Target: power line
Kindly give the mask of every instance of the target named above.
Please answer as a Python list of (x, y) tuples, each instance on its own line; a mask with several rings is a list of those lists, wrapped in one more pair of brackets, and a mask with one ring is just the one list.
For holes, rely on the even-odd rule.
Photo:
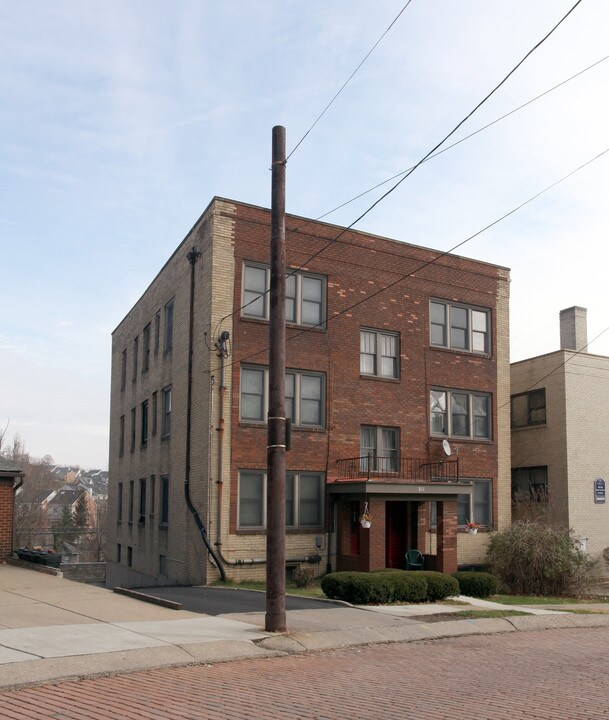
[[(315, 329), (320, 328), (337, 319), (348, 312), (379, 295), (383, 292), (440, 260), (501, 222), (532, 202), (539, 197), (577, 173), (609, 152), (608, 147), (558, 180), (552, 183), (514, 208), (447, 250), (440, 253), (435, 257), (421, 264), (411, 271), (400, 276), (395, 280), (371, 294), (342, 310), (326, 320), (303, 329), (296, 333), (286, 338), (286, 343), (299, 337)], [(268, 346), (256, 352), (233, 361), (225, 366), (225, 368), (251, 359), (268, 351)]]
[[(609, 54), (594, 63), (515, 108), (444, 148), (441, 149), (427, 158), (426, 162), (435, 158), (471, 138), (512, 115), (545, 96), (607, 60), (609, 56)], [(375, 190), (400, 177), (414, 168), (414, 166), (412, 166), (394, 175), (366, 190), (317, 217), (316, 219), (320, 220), (337, 211)]]
[(295, 146), (286, 157), (286, 163), (302, 143), (338, 97), (380, 43), (413, 0), (408, 0), (398, 14), (379, 38), (348, 78), (305, 133)]
[[(439, 142), (399, 180), (373, 203), (370, 207), (361, 214), (349, 225), (341, 229), (338, 235), (311, 256), (297, 268), (291, 269), (289, 276), (293, 275), (321, 254), (367, 215), (379, 204), (392, 193), (419, 167), (427, 160), (501, 87), (528, 58), (536, 50), (550, 37), (583, 0), (578, 0), (571, 8), (552, 28), (542, 39), (538, 41), (508, 73), (440, 142)], [(223, 321), (231, 317), (253, 302), (253, 300), (247, 304), (220, 318), (216, 324), (215, 331)], [(264, 294), (268, 294), (268, 289)]]

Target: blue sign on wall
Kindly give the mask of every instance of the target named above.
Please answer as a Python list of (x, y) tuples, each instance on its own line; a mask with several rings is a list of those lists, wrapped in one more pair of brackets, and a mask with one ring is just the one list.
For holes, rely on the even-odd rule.
[(594, 503), (605, 503), (606, 491), (605, 482), (603, 478), (599, 478), (594, 481)]

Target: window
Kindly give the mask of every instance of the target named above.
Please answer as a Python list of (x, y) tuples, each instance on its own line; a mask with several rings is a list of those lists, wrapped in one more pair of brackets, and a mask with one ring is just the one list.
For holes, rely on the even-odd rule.
[(490, 439), (490, 395), (465, 392), (453, 390), (431, 390), (430, 397), (431, 434), (452, 437)]
[(146, 400), (141, 403), (141, 445), (144, 446), (147, 444), (148, 436), (148, 401)]
[[(397, 472), (398, 468), (399, 433), (397, 428), (374, 426), (362, 426), (360, 432), (360, 453), (362, 469), (377, 472)], [(368, 466), (368, 457), (370, 457), (370, 466)]]
[(535, 390), (515, 395), (511, 397), (511, 427), (514, 428), (545, 424), (546, 422), (546, 403), (545, 388)]
[(174, 305), (174, 300), (172, 299), (165, 307), (165, 346), (164, 348), (166, 353), (172, 350), (173, 344), (173, 327)]
[(146, 478), (139, 480), (139, 491), (140, 489), (139, 499), (140, 503), (139, 508), (139, 515), (138, 524), (145, 524), (146, 506)]
[(248, 528), (251, 527), (265, 527), (265, 475), (261, 472), (241, 472), (239, 479), (239, 503), (238, 507), (239, 515), (239, 526)]
[(132, 567), (133, 559), (133, 548), (130, 546), (128, 546), (127, 551), (127, 563), (128, 567)]
[(121, 415), (119, 421), (119, 456), (123, 456), (124, 454), (125, 427), (125, 415)]
[(397, 378), (399, 374), (398, 367), (398, 336), (394, 333), (387, 333), (371, 330), (360, 330), (360, 373), (380, 377)]
[(151, 327), (149, 323), (144, 329), (143, 334), (143, 353), (142, 372), (148, 372), (150, 365), (151, 336)]
[(120, 374), (121, 380), (120, 379), (121, 384), (120, 386), (121, 392), (125, 390), (126, 383), (127, 365), (127, 350), (123, 350), (121, 357), (121, 376)]
[(158, 353), (160, 342), (160, 322), (161, 316), (160, 311), (157, 311), (155, 315), (155, 324), (154, 347), (154, 354), (157, 355)]
[(548, 499), (548, 479), (547, 466), (530, 467), (516, 468), (512, 469), (512, 502), (525, 501), (546, 502)]
[(153, 473), (150, 478), (150, 492), (149, 513), (150, 517), (153, 517), (155, 512), (155, 504), (156, 482), (156, 477)]
[(151, 408), (152, 416), (152, 436), (156, 435), (157, 431), (157, 414), (158, 394), (156, 390), (152, 394), (152, 410)]
[(162, 437), (169, 437), (171, 430), (171, 422), (172, 400), (172, 392), (171, 387), (169, 387), (162, 390)]
[(129, 487), (128, 510), (128, 521), (130, 525), (133, 521), (134, 503), (134, 482), (132, 479), (129, 483)]
[(121, 550), (122, 552), (121, 544), (119, 543), (117, 544), (116, 555), (116, 559), (117, 563), (120, 563), (121, 561)]
[(161, 476), (161, 488), (160, 521), (160, 525), (165, 527), (168, 525), (169, 509), (169, 476)]
[(162, 575), (167, 575), (167, 560), (166, 556), (163, 555), (159, 555), (159, 573)]
[(480, 309), (462, 305), (455, 305), (442, 301), (432, 300), (430, 304), (430, 340), (432, 345), (478, 353), (490, 353), (490, 311), (486, 309)]
[[(291, 418), (293, 424), (299, 426), (322, 427), (324, 423), (324, 401), (325, 391), (323, 374), (289, 370), (285, 373), (285, 406), (286, 416)], [(268, 412), (268, 369), (263, 367), (241, 367), (241, 420), (252, 422), (265, 422)]]
[[(286, 276), (286, 301), (285, 312), (286, 322), (307, 326), (322, 326), (325, 319), (325, 297), (326, 279), (322, 276), (301, 272), (287, 271)], [(246, 317), (252, 317), (269, 320), (269, 306), (270, 268), (261, 265), (245, 263), (243, 273), (242, 315)]]
[[(457, 522), (458, 526), (463, 526), (469, 521), (475, 522), (485, 527), (492, 528), (492, 480), (475, 480), (473, 483), (473, 495), (461, 494), (457, 496)], [(437, 506), (435, 501), (430, 502), (430, 527), (437, 527)]]
[(492, 482), (489, 480), (477, 480), (473, 482), (474, 489), (472, 495), (457, 495), (457, 524), (462, 527), (468, 521), (472, 521), (486, 527), (492, 527)]
[(131, 437), (130, 446), (130, 452), (134, 452), (135, 448), (136, 430), (136, 409), (132, 407), (131, 414), (131, 424), (130, 433)]
[(135, 382), (137, 378), (138, 357), (139, 347), (139, 337), (135, 337), (133, 344), (133, 364), (132, 381)]
[(123, 483), (119, 481), (118, 486), (117, 511), (117, 522), (120, 523), (122, 522), (123, 500)]
[[(295, 472), (287, 472), (286, 477), (286, 527), (305, 529), (323, 527), (323, 474), (319, 473)], [(264, 528), (266, 524), (266, 473), (259, 471), (241, 471), (239, 475), (239, 495), (238, 508), (239, 516), (238, 523), (240, 528)]]

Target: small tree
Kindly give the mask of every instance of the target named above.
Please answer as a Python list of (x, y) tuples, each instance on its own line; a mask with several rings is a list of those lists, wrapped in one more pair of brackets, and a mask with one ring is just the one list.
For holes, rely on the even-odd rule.
[(56, 551), (61, 551), (61, 547), (62, 543), (73, 539), (74, 521), (72, 513), (68, 505), (65, 505), (62, 510), (62, 515), (60, 519), (52, 524), (53, 536), (53, 546)]
[(544, 596), (555, 595), (575, 595), (588, 589), (596, 580), (597, 562), (589, 559), (581, 550), (571, 531), (554, 527), (544, 522), (517, 522), (507, 528), (492, 535), (487, 550), (487, 555), (492, 571), (512, 594), (528, 594)]
[(90, 524), (89, 511), (86, 501), (86, 491), (81, 494), (81, 496), (76, 501), (73, 513), (73, 524), (75, 528), (82, 529), (88, 528)]

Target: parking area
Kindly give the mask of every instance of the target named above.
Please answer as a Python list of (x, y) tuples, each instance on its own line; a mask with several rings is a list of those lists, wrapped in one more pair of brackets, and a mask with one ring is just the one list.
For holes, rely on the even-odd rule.
[[(154, 587), (136, 588), (137, 592), (175, 602), (182, 603), (182, 610), (214, 616), (229, 614), (260, 613), (266, 610), (266, 596), (264, 592), (230, 587), (202, 586), (167, 586), (165, 587)], [(304, 610), (344, 608), (343, 604), (321, 599), (296, 596), (286, 596), (286, 610)]]

